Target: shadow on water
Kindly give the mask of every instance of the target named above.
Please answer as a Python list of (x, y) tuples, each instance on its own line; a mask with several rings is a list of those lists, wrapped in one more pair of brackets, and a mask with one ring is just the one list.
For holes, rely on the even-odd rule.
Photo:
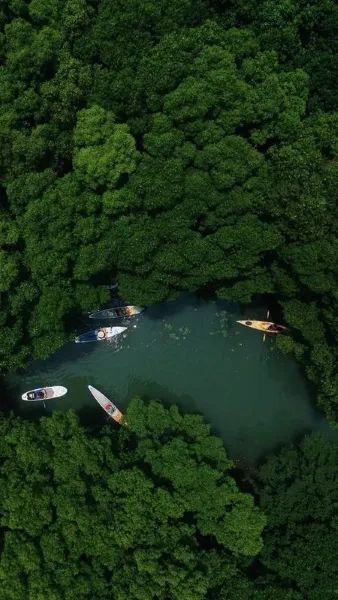
[[(25, 402), (20, 399), (20, 397), (16, 397), (11, 403), (11, 410), (16, 416), (20, 416), (20, 418), (28, 420), (37, 420), (42, 417), (46, 417), (51, 415), (52, 413), (47, 404), (42, 402)], [(23, 404), (25, 406), (23, 409)]]
[(178, 299), (169, 301), (170, 302), (156, 304), (151, 306), (146, 309), (146, 313), (147, 317), (154, 320), (158, 319), (162, 319), (164, 317), (169, 318), (174, 316), (178, 313), (185, 309), (189, 308), (193, 308), (201, 304), (196, 296), (189, 294), (182, 294)]
[[(271, 458), (276, 457), (280, 451), (286, 448), (290, 448), (297, 445), (301, 443), (305, 436), (313, 434), (321, 434), (320, 429), (315, 432), (310, 427), (306, 427), (302, 429), (300, 429), (295, 433), (294, 433), (288, 441), (282, 441), (275, 444), (273, 448), (259, 454), (256, 458), (255, 463), (251, 465), (257, 470), (263, 465)], [(338, 437), (333, 435), (331, 440), (338, 443)], [(326, 431), (324, 438), (330, 438), (330, 436)], [(248, 462), (248, 468), (250, 468), (250, 461)]]
[(156, 304), (146, 309), (146, 316), (153, 320), (165, 318), (168, 319), (175, 316), (179, 313), (190, 309), (193, 310), (214, 304), (217, 310), (225, 310), (231, 313), (237, 312), (239, 309), (238, 303), (228, 300), (218, 298), (217, 296), (209, 292), (196, 294), (186, 293), (181, 295), (178, 299), (163, 303)]
[(95, 429), (100, 428), (105, 424), (111, 420), (105, 412), (93, 401), (93, 405), (86, 405), (79, 408), (76, 412), (79, 418), (80, 423), (85, 426), (91, 429)]
[(223, 299), (215, 298), (214, 302), (216, 309), (216, 310), (220, 311), (224, 310), (230, 313), (235, 313), (239, 312), (239, 304), (235, 302), (226, 300), (221, 300)]
[[(290, 357), (290, 355), (286, 355), (280, 352), (276, 347), (274, 343), (274, 339), (270, 337), (266, 342), (270, 345), (269, 354), (264, 358), (265, 368), (268, 374), (285, 392), (285, 394), (291, 397), (295, 394), (294, 383), (295, 379), (301, 382), (303, 388), (308, 399), (309, 408), (313, 419), (327, 425), (327, 422), (324, 416), (319, 413), (318, 408), (315, 401), (317, 390), (316, 386), (310, 381), (306, 375), (305, 368)], [(276, 356), (282, 359), (288, 358), (288, 367), (289, 377), (285, 377), (285, 371), (279, 367), (279, 363), (275, 359)]]
[[(237, 304), (237, 312), (241, 314), (240, 319), (247, 318), (261, 320), (268, 320), (276, 323), (285, 324), (282, 306), (279, 302), (279, 298), (275, 295), (269, 294), (261, 294), (253, 296), (250, 304)], [(269, 315), (267, 314), (269, 310)]]
[(12, 391), (10, 387), (4, 377), (0, 376), (0, 411), (4, 413), (7, 413), (13, 410), (13, 398)]
[[(9, 391), (12, 389), (11, 380), (17, 380), (21, 377), (23, 378), (29, 374), (29, 376), (35, 376), (35, 375), (46, 371), (46, 366), (57, 369), (67, 361), (74, 363), (82, 360), (89, 355), (95, 350), (95, 343), (89, 343), (77, 344), (74, 342), (69, 342), (59, 350), (46, 360), (41, 359), (35, 360), (29, 363), (26, 369), (18, 371), (13, 375), (6, 376), (6, 384)], [(9, 395), (13, 395), (11, 391)]]
[[(57, 368), (61, 365), (67, 360), (74, 363), (80, 361), (85, 357), (91, 354), (95, 349), (96, 342), (90, 343), (86, 343), (78, 344), (74, 342), (69, 342), (68, 344), (54, 354), (48, 361), (53, 367)], [(33, 362), (29, 370), (32, 375), (45, 369), (46, 365), (46, 361), (41, 360)]]
[(223, 438), (224, 444), (227, 451), (229, 454), (229, 448), (226, 443), (222, 429), (217, 427), (217, 424), (211, 425), (205, 415), (201, 410), (200, 406), (193, 397), (188, 394), (181, 394), (173, 393), (169, 388), (158, 383), (152, 380), (145, 380), (140, 378), (136, 378), (129, 382), (127, 396), (124, 400), (125, 406), (135, 397), (141, 397), (144, 401), (158, 400), (167, 408), (173, 405), (176, 405), (182, 414), (197, 414), (201, 416), (207, 425), (211, 426), (211, 432), (215, 435)]
[[(241, 316), (239, 304), (216, 298), (210, 294), (205, 296), (186, 294), (176, 300), (149, 307), (144, 314), (130, 322), (130, 330), (109, 347), (104, 343), (69, 344), (46, 361), (35, 361), (26, 372), (18, 377), (12, 376), (6, 380), (8, 391), (5, 397), (15, 395), (15, 412), (25, 418), (37, 418), (57, 410), (75, 409), (83, 424), (95, 428), (106, 424), (106, 415), (88, 391), (87, 385), (91, 384), (102, 392), (124, 412), (133, 397), (138, 396), (147, 399), (159, 399), (167, 406), (175, 403), (182, 412), (203, 414), (206, 423), (211, 424), (213, 433), (222, 437), (229, 454), (252, 464), (273, 449), (300, 437), (308, 431), (328, 428), (324, 418), (315, 410), (313, 389), (296, 363), (275, 349), (274, 338), (270, 338), (263, 344), (261, 335), (235, 323)], [(47, 404), (46, 409), (20, 401), (21, 392), (42, 385), (66, 385), (68, 394)], [(260, 304), (244, 307), (244, 313), (248, 316), (261, 318), (266, 315), (265, 307)], [(89, 321), (88, 329), (95, 329), (98, 323)], [(120, 324), (117, 320), (106, 324)]]
[(154, 400), (160, 400), (166, 407), (170, 407), (172, 404), (176, 404), (182, 411), (184, 406), (184, 412), (199, 412), (196, 403), (192, 397), (186, 394), (175, 394), (166, 387), (152, 380), (144, 380), (140, 378), (134, 378), (128, 384), (128, 390), (127, 397), (128, 401), (138, 396), (147, 401)]
[[(233, 461), (233, 467), (231, 471), (237, 482), (241, 491), (245, 493), (250, 493), (256, 496), (256, 489), (255, 485), (260, 468), (270, 460), (274, 458), (284, 449), (299, 445), (307, 434), (309, 435), (314, 433), (312, 429), (308, 427), (307, 428), (301, 429), (296, 433), (287, 441), (280, 442), (274, 445), (274, 447), (258, 454), (253, 461), (244, 455), (232, 456), (230, 451), (228, 454)], [(332, 438), (332, 440), (337, 442), (337, 438)], [(319, 434), (318, 430), (316, 433)]]

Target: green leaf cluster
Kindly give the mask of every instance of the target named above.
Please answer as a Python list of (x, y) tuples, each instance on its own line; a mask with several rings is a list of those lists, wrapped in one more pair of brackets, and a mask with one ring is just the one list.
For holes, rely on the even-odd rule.
[(175, 406), (167, 409), (155, 401), (147, 406), (137, 398), (130, 404), (126, 418), (128, 425), (117, 432), (107, 428), (94, 435), (80, 426), (74, 412), (56, 413), (35, 423), (15, 418), (0, 420), (0, 493), (2, 545), (0, 559), (0, 598), (10, 600), (47, 598), (69, 600), (77, 598), (156, 599), (201, 600), (227, 586), (238, 585), (245, 576), (240, 572), (241, 563), (256, 555), (262, 548), (262, 533), (266, 520), (251, 495), (241, 492), (230, 473), (232, 462), (227, 458), (221, 440), (211, 435), (209, 428), (198, 415), (181, 415)]
[(267, 515), (268, 523), (264, 533), (264, 548), (259, 558), (261, 562), (269, 571), (268, 581), (272, 573), (275, 580), (285, 591), (291, 587), (298, 592), (299, 598), (333, 600), (337, 594), (338, 572), (336, 557), (338, 550), (337, 525), (337, 508), (338, 495), (337, 474), (338, 446), (318, 435), (306, 436), (298, 447), (285, 448), (260, 468), (257, 485), (261, 507)]
[(9, 370), (23, 366), (29, 357), (45, 357), (70, 339), (83, 311), (94, 309), (108, 298), (100, 284), (118, 280), (123, 299), (145, 305), (175, 297), (183, 290), (211, 289), (222, 297), (245, 303), (262, 294), (279, 299), (291, 337), (279, 342), (282, 349), (290, 351), (304, 364), (309, 377), (317, 386), (318, 403), (332, 422), (337, 419), (337, 211), (337, 152), (336, 73), (337, 8), (333, 0), (293, 1), (224, 2), (181, 0), (136, 0), (123, 4), (117, 0), (29, 0), (3, 0), (0, 11), (0, 369)]
[(34, 422), (12, 416), (0, 419), (0, 600), (75, 599), (187, 600), (318, 600), (334, 600), (337, 587), (337, 445), (318, 435), (306, 436), (300, 444), (283, 448), (244, 478), (227, 456), (221, 439), (215, 437), (199, 415), (181, 414), (175, 406), (168, 408), (156, 401), (144, 402), (136, 397), (128, 406), (125, 425), (117, 430), (113, 424), (102, 428), (84, 429), (73, 411), (53, 414)]

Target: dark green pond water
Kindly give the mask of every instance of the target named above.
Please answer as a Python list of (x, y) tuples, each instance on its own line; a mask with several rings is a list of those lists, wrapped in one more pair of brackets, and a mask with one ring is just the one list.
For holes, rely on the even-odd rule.
[[(50, 413), (53, 409), (64, 410), (72, 407), (88, 420), (105, 422), (105, 414), (88, 392), (86, 384), (91, 384), (101, 390), (123, 410), (134, 395), (159, 399), (169, 403), (177, 403), (183, 410), (202, 413), (214, 432), (222, 436), (231, 456), (251, 462), (284, 443), (307, 431), (320, 430), (331, 436), (329, 427), (321, 415), (313, 406), (309, 389), (301, 371), (294, 361), (280, 354), (275, 348), (275, 340), (271, 337), (263, 343), (261, 334), (236, 324), (236, 319), (248, 317), (261, 319), (265, 317), (263, 307), (243, 315), (235, 305), (224, 302), (203, 301), (193, 296), (185, 296), (177, 301), (152, 307), (135, 319), (129, 321), (129, 330), (111, 343), (70, 344), (47, 361), (33, 363), (27, 373), (6, 381), (17, 399), (16, 412), (32, 416)], [(45, 409), (40, 405), (19, 401), (22, 392), (36, 387), (62, 384), (69, 389), (66, 397), (49, 401)], [(88, 329), (92, 328), (92, 322), (88, 320)]]

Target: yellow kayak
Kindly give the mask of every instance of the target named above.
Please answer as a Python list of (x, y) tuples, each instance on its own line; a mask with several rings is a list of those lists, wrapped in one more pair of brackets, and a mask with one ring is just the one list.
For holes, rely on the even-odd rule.
[(272, 333), (277, 334), (288, 329), (284, 326), (280, 325), (273, 322), (266, 321), (252, 320), (238, 320), (236, 322), (247, 327), (261, 331), (265, 333)]

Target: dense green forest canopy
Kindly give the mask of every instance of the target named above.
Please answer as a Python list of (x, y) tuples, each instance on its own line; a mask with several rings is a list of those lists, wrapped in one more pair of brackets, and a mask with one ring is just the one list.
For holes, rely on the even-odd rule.
[(284, 586), (296, 588), (301, 597), (308, 600), (331, 599), (337, 594), (338, 570), (335, 558), (338, 554), (337, 517), (338, 483), (337, 479), (338, 447), (316, 435), (305, 437), (299, 447), (284, 448), (279, 454), (271, 458), (262, 466), (258, 475), (257, 489), (260, 499), (260, 505), (267, 517), (268, 523), (264, 536), (265, 542), (264, 548), (260, 556), (261, 563), (274, 573), (275, 578)]
[(181, 415), (174, 405), (168, 409), (157, 402), (145, 403), (136, 398), (129, 406), (126, 417), (128, 425), (117, 430), (113, 424), (91, 431), (83, 428), (73, 412), (57, 413), (35, 422), (14, 418), (0, 418), (0, 600), (7, 600), (109, 600), (169, 600), (318, 600), (333, 600), (337, 577), (335, 511), (337, 500), (337, 446), (317, 436), (308, 437), (299, 448), (288, 448), (269, 460), (255, 476), (256, 501), (251, 493), (240, 491), (244, 481), (235, 482), (233, 464), (228, 458), (221, 440), (213, 436), (199, 415)]
[(118, 279), (122, 298), (145, 305), (176, 296), (181, 290), (213, 289), (219, 296), (246, 303), (256, 294), (276, 294), (292, 333), (278, 342), (306, 365), (308, 377), (318, 386), (318, 403), (332, 421), (337, 415), (336, 343), (337, 339), (337, 163), (335, 157), (337, 134), (335, 56), (337, 40), (337, 7), (332, 0), (305, 2), (224, 2), (181, 0), (122, 3), (118, 0), (5, 0), (0, 9), (0, 366), (4, 371), (22, 366), (32, 357), (45, 357), (68, 340), (80, 314), (105, 302), (109, 292), (99, 285)]
[(15, 600), (44, 598), (65, 600), (84, 598), (144, 599), (149, 598), (186, 600), (204, 598), (210, 589), (216, 589), (236, 579), (239, 562), (255, 555), (263, 548), (261, 534), (266, 521), (264, 515), (254, 504), (252, 496), (240, 492), (229, 472), (232, 463), (226, 456), (221, 440), (210, 435), (209, 429), (198, 416), (181, 416), (175, 407), (168, 410), (153, 402), (147, 409), (141, 401), (135, 401), (129, 408), (127, 416), (128, 427), (113, 433), (108, 429), (97, 437), (90, 436), (80, 427), (74, 413), (56, 414), (35, 424), (18, 420), (2, 421), (1, 454), (2, 461), (0, 501), (4, 542), (0, 565), (1, 590), (7, 590), (6, 600)]

